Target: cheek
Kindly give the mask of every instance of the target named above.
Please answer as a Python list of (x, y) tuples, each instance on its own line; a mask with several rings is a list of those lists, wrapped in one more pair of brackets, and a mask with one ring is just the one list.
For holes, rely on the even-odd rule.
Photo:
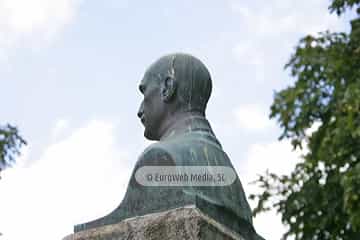
[(159, 99), (160, 101), (157, 91), (153, 90), (144, 96), (143, 105), (144, 103), (144, 112), (148, 112), (146, 113), (151, 114), (155, 111), (156, 111), (159, 105)]
[(143, 101), (143, 110), (146, 115), (147, 115), (151, 114), (152, 110), (152, 103), (151, 99), (145, 97)]

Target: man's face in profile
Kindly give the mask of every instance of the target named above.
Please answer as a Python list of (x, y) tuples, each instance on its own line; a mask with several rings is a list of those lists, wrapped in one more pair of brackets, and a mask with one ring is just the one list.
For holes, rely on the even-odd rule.
[(157, 75), (148, 70), (145, 74), (139, 86), (139, 89), (143, 95), (143, 100), (141, 104), (138, 112), (138, 116), (145, 127), (144, 135), (147, 139), (152, 140), (159, 140), (161, 136), (159, 132), (164, 116), (164, 103), (161, 98), (160, 84), (160, 80)]

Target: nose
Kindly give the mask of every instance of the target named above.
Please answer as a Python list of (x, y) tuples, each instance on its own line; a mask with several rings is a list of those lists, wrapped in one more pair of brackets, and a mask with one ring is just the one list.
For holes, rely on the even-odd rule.
[(143, 117), (144, 111), (143, 106), (143, 102), (142, 102), (138, 111), (137, 116), (141, 119)]

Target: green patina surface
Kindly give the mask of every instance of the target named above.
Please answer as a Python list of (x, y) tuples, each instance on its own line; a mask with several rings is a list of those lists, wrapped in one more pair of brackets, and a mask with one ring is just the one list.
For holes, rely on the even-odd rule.
[[(243, 235), (247, 240), (258, 240), (262, 239), (255, 231), (252, 224), (251, 211), (238, 176), (234, 183), (228, 186), (188, 187), (162, 187), (144, 186), (135, 181), (135, 173), (140, 167), (147, 166), (225, 166), (233, 168), (230, 160), (215, 136), (205, 115), (196, 111), (186, 111), (186, 114), (171, 115), (162, 121), (162, 125), (169, 125), (166, 131), (161, 133), (157, 142), (149, 146), (140, 156), (133, 171), (125, 196), (122, 202), (113, 212), (102, 218), (82, 224), (76, 225), (74, 229), (76, 232), (100, 226), (116, 223), (124, 219), (167, 210), (189, 205), (194, 205), (215, 220), (220, 222)], [(194, 76), (200, 76), (210, 82), (210, 76), (201, 69), (205, 66), (197, 66), (198, 60), (192, 62), (192, 57), (188, 55), (176, 54), (167, 56), (152, 65), (149, 71), (153, 75), (160, 70), (159, 76), (164, 72), (169, 72), (176, 77), (176, 87), (184, 83), (185, 79)], [(183, 87), (186, 91), (192, 91), (191, 96), (196, 92), (200, 95), (209, 95), (196, 98), (195, 105), (201, 105), (205, 111), (206, 103), (200, 102), (208, 100), (210, 93), (206, 94), (202, 88), (208, 84), (193, 84), (197, 81), (191, 80), (190, 89)], [(172, 107), (174, 112), (182, 107), (184, 98), (180, 97), (179, 104), (165, 105), (168, 109)], [(157, 136), (155, 132), (150, 132), (148, 136)], [(148, 131), (154, 130), (144, 123), (145, 127), (149, 127)], [(197, 91), (196, 86), (202, 87)], [(185, 103), (187, 107), (192, 104)], [(181, 62), (176, 65), (176, 61)], [(190, 96), (188, 101), (192, 101)]]

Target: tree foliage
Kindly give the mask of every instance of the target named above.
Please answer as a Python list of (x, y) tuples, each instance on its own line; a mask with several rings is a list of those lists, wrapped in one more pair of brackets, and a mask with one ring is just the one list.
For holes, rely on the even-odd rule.
[[(271, 107), (271, 118), (276, 118), (283, 130), (279, 139), (290, 139), (294, 149), (306, 147), (307, 152), (289, 175), (278, 175), (268, 172), (258, 178), (256, 182), (262, 189), (262, 194), (249, 196), (257, 201), (257, 206), (253, 211), (254, 215), (274, 208), (281, 214), (283, 223), (288, 226), (288, 230), (284, 235), (284, 240), (291, 236), (297, 239), (311, 240), (320, 239), (360, 239), (360, 17), (360, 0), (333, 0), (329, 8), (331, 12), (341, 15), (349, 8), (357, 7), (358, 17), (351, 21), (351, 30), (350, 34), (323, 32), (316, 36), (307, 36), (301, 39), (294, 53), (285, 67), (290, 70), (292, 76), (296, 79), (295, 84), (275, 94), (274, 101)], [(315, 124), (319, 126), (311, 135), (308, 130)]]
[(4, 126), (0, 126), (0, 172), (6, 168), (12, 166), (12, 165), (15, 161), (15, 157), (20, 154), (20, 148), (27, 143), (26, 142), (20, 135), (19, 136), (18, 129), (15, 127), (8, 124)]

